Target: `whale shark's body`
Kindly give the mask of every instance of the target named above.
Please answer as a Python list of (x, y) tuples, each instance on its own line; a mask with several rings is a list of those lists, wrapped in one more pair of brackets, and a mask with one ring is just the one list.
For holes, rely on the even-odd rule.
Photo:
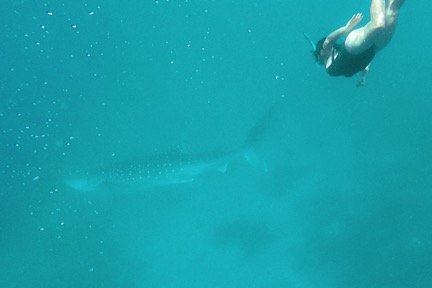
[(242, 158), (246, 159), (248, 163), (262, 171), (267, 172), (267, 165), (265, 161), (256, 155), (257, 144), (261, 139), (267, 127), (269, 119), (275, 106), (273, 106), (257, 124), (253, 128), (250, 132), (243, 146), (236, 150), (226, 153), (214, 153), (193, 155), (181, 152), (170, 152), (154, 155), (143, 159), (137, 158), (130, 161), (116, 162), (102, 167), (91, 172), (87, 172), (79, 177), (70, 178), (66, 180), (66, 184), (73, 189), (81, 191), (92, 191), (105, 188), (109, 189), (122, 188), (144, 190), (151, 188), (184, 183), (190, 183), (202, 175), (216, 171), (225, 172), (230, 162), (237, 158)]
[(199, 155), (192, 155), (180, 152), (171, 152), (154, 155), (150, 157), (142, 159), (137, 159), (109, 164), (92, 172), (87, 172), (82, 176), (66, 180), (68, 186), (76, 190), (85, 191), (92, 191), (104, 188), (112, 188), (119, 187), (144, 190), (151, 188), (192, 182), (201, 175), (217, 171), (221, 172), (225, 172), (230, 162), (237, 158), (242, 157), (255, 166), (259, 165), (266, 170), (265, 163), (258, 163), (258, 159), (250, 149), (241, 149), (228, 153), (215, 153)]

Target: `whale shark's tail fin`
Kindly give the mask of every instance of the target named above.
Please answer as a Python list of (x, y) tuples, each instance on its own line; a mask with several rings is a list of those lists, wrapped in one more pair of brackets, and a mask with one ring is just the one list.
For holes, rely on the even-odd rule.
[(257, 121), (250, 131), (248, 135), (244, 144), (244, 147), (250, 147), (255, 146), (260, 142), (262, 141), (267, 131), (270, 124), (271, 120), (278, 105), (276, 104), (275, 104), (269, 108), (259, 121)]
[(266, 161), (258, 151), (260, 144), (263, 140), (270, 124), (273, 115), (277, 107), (277, 104), (274, 104), (271, 108), (267, 110), (265, 114), (256, 123), (250, 131), (242, 148), (242, 154), (249, 164), (254, 167), (264, 172), (268, 172), (268, 166)]

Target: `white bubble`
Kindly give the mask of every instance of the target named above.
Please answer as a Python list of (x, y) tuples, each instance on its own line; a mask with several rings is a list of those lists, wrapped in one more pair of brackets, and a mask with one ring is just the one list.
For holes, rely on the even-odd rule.
[(52, 11), (48, 11), (46, 12), (48, 16), (53, 16), (53, 12)]

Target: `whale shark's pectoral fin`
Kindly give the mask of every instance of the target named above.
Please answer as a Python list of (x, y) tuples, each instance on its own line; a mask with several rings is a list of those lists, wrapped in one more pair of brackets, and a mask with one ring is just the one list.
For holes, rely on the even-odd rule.
[(243, 155), (249, 164), (258, 169), (266, 173), (268, 172), (268, 167), (267, 162), (256, 154), (252, 149), (247, 149)]
[(217, 170), (222, 173), (226, 173), (228, 165), (228, 163), (224, 163), (226, 164), (219, 166)]
[(196, 179), (192, 178), (177, 178), (173, 179), (173, 180), (171, 184), (184, 184), (193, 182)]

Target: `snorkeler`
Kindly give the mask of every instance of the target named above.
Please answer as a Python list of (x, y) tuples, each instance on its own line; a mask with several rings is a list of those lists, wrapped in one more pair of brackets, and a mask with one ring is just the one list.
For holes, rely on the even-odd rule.
[[(361, 79), (356, 83), (360, 86), (365, 85), (366, 75), (369, 70), (370, 64), (377, 52), (385, 47), (390, 41), (395, 31), (399, 11), (405, 0), (372, 0), (370, 10), (370, 20), (364, 27), (353, 30), (363, 19), (363, 15), (359, 13), (352, 16), (346, 25), (334, 31), (325, 38), (318, 41), (316, 45), (313, 45), (314, 51), (313, 53), (318, 63), (324, 65), (329, 75), (350, 77), (361, 71)], [(346, 38), (343, 45), (336, 43), (337, 40), (346, 34)]]

